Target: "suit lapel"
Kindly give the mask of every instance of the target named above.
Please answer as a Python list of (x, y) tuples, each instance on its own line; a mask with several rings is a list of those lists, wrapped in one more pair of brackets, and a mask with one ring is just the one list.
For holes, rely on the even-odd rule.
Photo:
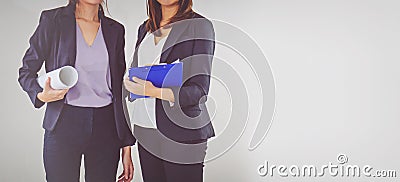
[(138, 40), (136, 42), (134, 53), (133, 59), (131, 65), (130, 64), (131, 69), (133, 67), (138, 67), (138, 50), (140, 47), (141, 42), (142, 42), (145, 37), (147, 33), (146, 28), (145, 29), (146, 22), (144, 23), (139, 27), (138, 34)]
[(60, 43), (63, 44), (59, 46), (58, 49), (59, 56), (64, 55), (66, 55), (62, 53), (67, 53), (67, 56), (59, 57), (58, 58), (56, 67), (60, 67), (68, 65), (73, 66), (75, 65), (76, 57), (76, 21), (74, 13), (75, 11), (75, 5), (74, 5), (70, 3), (64, 10), (60, 17), (56, 19), (58, 20), (57, 25), (59, 27), (60, 39)]
[(142, 42), (145, 37), (147, 33), (145, 26), (145, 22), (140, 28), (138, 34), (138, 39), (136, 44), (136, 48), (138, 48), (141, 42)]
[[(168, 58), (172, 51), (174, 45), (176, 45), (179, 41), (179, 39), (188, 26), (190, 22), (191, 21), (182, 21), (173, 24), (172, 29), (169, 36), (167, 38), (162, 50), (162, 54), (160, 59), (160, 63), (166, 63), (168, 62)], [(134, 59), (131, 65), (131, 67), (137, 67), (138, 50), (140, 47), (140, 45), (147, 33), (147, 32), (145, 28), (145, 23), (140, 27), (138, 35), (138, 40), (136, 44), (136, 47), (134, 55)]]
[(101, 26), (105, 42), (108, 52), (109, 58), (109, 62), (111, 77), (111, 84), (113, 88), (113, 77), (117, 72), (116, 67), (117, 69), (116, 57), (117, 52), (116, 54), (117, 37), (118, 39), (116, 32), (112, 30), (115, 27), (111, 26), (114, 24), (112, 22), (107, 20), (106, 18), (102, 18), (101, 21)]
[(166, 63), (168, 62), (168, 58), (172, 51), (174, 45), (175, 46), (178, 42), (179, 44), (179, 39), (183, 33), (186, 29), (190, 21), (182, 21), (173, 24), (172, 29), (169, 36), (168, 36), (166, 41), (163, 47), (162, 52), (160, 63)]

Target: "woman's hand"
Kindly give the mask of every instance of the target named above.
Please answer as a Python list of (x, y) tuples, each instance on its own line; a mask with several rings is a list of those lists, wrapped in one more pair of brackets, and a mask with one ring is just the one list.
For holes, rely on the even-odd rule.
[(156, 98), (174, 103), (175, 101), (175, 97), (172, 90), (169, 88), (158, 88), (154, 86), (152, 82), (144, 80), (142, 80), (136, 77), (133, 77), (134, 82), (130, 81), (129, 78), (125, 78), (124, 83), (126, 89), (130, 92), (137, 95), (148, 96), (155, 98)]
[(47, 103), (56, 101), (61, 100), (65, 97), (66, 93), (70, 90), (68, 89), (60, 90), (56, 90), (52, 88), (51, 88), (50, 84), (51, 80), (50, 76), (46, 81), (45, 86), (43, 90), (43, 92), (38, 93), (37, 98), (41, 101)]
[(125, 147), (124, 146), (122, 153), (122, 157), (123, 169), (124, 169), (122, 174), (118, 177), (118, 182), (129, 182), (133, 180), (134, 168), (131, 156), (131, 147), (129, 146)]
[(155, 97), (157, 92), (158, 92), (159, 88), (155, 87), (152, 82), (144, 80), (142, 80), (136, 77), (133, 77), (133, 82), (128, 79), (130, 78), (125, 78), (124, 83), (126, 89), (130, 92), (137, 95), (146, 96)]

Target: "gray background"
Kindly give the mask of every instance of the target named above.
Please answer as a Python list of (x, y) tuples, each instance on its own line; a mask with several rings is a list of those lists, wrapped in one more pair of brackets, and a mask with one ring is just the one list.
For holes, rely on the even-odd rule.
[[(248, 144), (256, 122), (250, 122), (241, 140), (223, 156), (206, 164), (205, 173), (205, 181), (358, 181), (399, 181), (394, 179), (340, 178), (301, 178), (259, 177), (256, 168), (266, 160), (277, 165), (300, 165), (311, 164), (319, 166), (334, 162), (339, 153), (347, 154), (350, 164), (370, 165), (377, 169), (400, 169), (399, 157), (400, 117), (400, 95), (399, 49), (400, 35), (400, 2), (396, 0), (307, 0), (300, 1), (276, 0), (232, 1), (224, 0), (194, 0), (196, 10), (207, 17), (232, 23), (251, 35), (260, 45), (270, 62), (276, 80), (277, 100), (276, 115), (270, 131), (265, 141), (253, 152), (248, 151)], [(1, 2), (0, 11), (2, 27), (0, 35), (1, 47), (1, 101), (0, 144), (1, 148), (0, 181), (44, 181), (44, 172), (42, 162), (42, 153), (43, 131), (40, 124), (45, 110), (34, 110), (26, 94), (20, 89), (17, 80), (17, 70), (20, 66), (22, 57), (28, 45), (28, 40), (37, 25), (40, 11), (66, 4), (64, 0), (40, 0), (34, 1), (14, 0)], [(131, 58), (138, 25), (146, 18), (145, 0), (110, 0), (110, 10), (112, 17), (123, 23), (127, 30), (127, 61)], [(141, 181), (136, 146), (133, 151), (136, 169), (135, 174), (135, 181)], [(223, 124), (218, 123), (216, 127), (220, 134), (223, 129)]]

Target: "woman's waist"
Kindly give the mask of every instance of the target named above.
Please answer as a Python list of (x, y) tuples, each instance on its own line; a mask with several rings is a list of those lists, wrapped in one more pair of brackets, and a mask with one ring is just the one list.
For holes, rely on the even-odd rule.
[(95, 106), (97, 107), (89, 106), (74, 105), (72, 104), (64, 103), (63, 109), (74, 110), (87, 110), (104, 111), (112, 111), (114, 107), (114, 106), (113, 102), (112, 102), (108, 104), (103, 106)]

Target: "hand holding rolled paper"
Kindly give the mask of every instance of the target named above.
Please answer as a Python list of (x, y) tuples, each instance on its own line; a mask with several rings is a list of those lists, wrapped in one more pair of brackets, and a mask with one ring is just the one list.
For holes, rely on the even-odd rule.
[(46, 103), (61, 100), (64, 98), (69, 89), (76, 85), (76, 84), (78, 80), (78, 74), (75, 68), (74, 68), (70, 66), (66, 66), (50, 72), (44, 75), (40, 76), (37, 80), (39, 84), (43, 89), (43, 92), (39, 93), (38, 92), (37, 98), (41, 101)]
[(38, 93), (37, 98), (41, 101), (47, 103), (56, 101), (61, 100), (63, 99), (69, 90), (70, 89), (56, 90), (50, 87), (51, 79), (51, 77), (48, 77), (45, 83), (45, 85), (43, 91), (43, 92)]

